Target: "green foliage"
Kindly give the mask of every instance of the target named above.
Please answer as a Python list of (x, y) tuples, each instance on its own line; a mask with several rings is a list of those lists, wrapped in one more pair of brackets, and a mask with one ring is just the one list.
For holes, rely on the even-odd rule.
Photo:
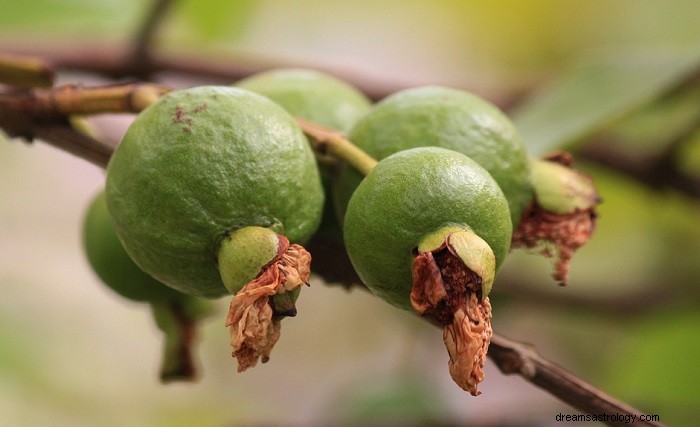
[(190, 28), (194, 37), (204, 41), (211, 41), (219, 39), (235, 39), (245, 32), (260, 1), (252, 0), (218, 1), (205, 0), (184, 0), (175, 2), (176, 6), (172, 13)]
[(535, 94), (532, 98), (513, 113), (513, 119), (531, 154), (541, 155), (555, 149), (571, 148), (602, 128), (612, 124), (660, 97), (700, 67), (700, 51), (696, 48), (655, 52), (647, 51), (634, 56), (619, 52), (603, 56), (574, 70), (547, 88)]
[(662, 421), (671, 425), (692, 425), (700, 414), (700, 410), (697, 405), (700, 394), (697, 387), (700, 383), (700, 371), (697, 367), (697, 362), (700, 358), (700, 338), (698, 334), (700, 315), (695, 309), (680, 309), (655, 313), (634, 327), (617, 351), (617, 356), (611, 363), (608, 379), (608, 386), (612, 392), (638, 405), (644, 412), (660, 414)]
[(133, 28), (135, 23), (140, 21), (139, 15), (143, 8), (144, 3), (137, 0), (86, 0), (78, 1), (32, 0), (15, 1), (11, 0), (0, 0), (0, 33), (8, 33), (12, 31), (37, 32), (59, 34), (65, 37), (98, 34), (102, 37), (113, 38), (120, 35), (124, 35)]

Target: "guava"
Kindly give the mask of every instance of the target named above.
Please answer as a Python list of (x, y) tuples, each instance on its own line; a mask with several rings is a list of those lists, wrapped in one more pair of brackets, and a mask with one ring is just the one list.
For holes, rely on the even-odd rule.
[(124, 249), (115, 232), (106, 207), (104, 191), (100, 191), (90, 203), (83, 224), (83, 246), (89, 263), (102, 282), (119, 295), (129, 300), (150, 304), (156, 323), (165, 335), (164, 353), (161, 369), (161, 380), (165, 382), (176, 380), (193, 380), (196, 376), (196, 370), (192, 355), (192, 349), (196, 333), (196, 322), (211, 313), (212, 308), (208, 302), (192, 296), (185, 295), (159, 282), (144, 272), (133, 262)]
[(360, 278), (371, 291), (396, 307), (418, 313), (445, 327), (444, 340), (450, 356), (450, 373), (458, 385), (474, 395), (478, 394), (477, 385), (483, 377), (483, 365), (492, 330), (490, 325), (491, 309), (488, 297), (495, 275), (510, 248), (512, 228), (508, 203), (500, 187), (485, 169), (468, 157), (455, 151), (434, 147), (423, 147), (398, 152), (381, 160), (359, 185), (349, 201), (344, 226), (345, 242), (350, 259)]
[[(310, 256), (300, 245), (314, 233), (320, 221), (324, 197), (317, 164), (306, 139), (291, 115), (269, 99), (246, 90), (230, 87), (204, 86), (169, 93), (140, 113), (130, 126), (108, 164), (106, 190), (107, 206), (122, 244), (136, 264), (156, 279), (186, 294), (216, 298), (229, 292), (234, 294), (227, 323), (231, 327), (232, 345), (241, 371), (256, 364), (259, 357), (266, 359), (279, 334), (280, 313), (275, 311), (273, 295), (291, 292), (308, 281)], [(239, 264), (228, 262), (225, 257), (243, 250), (254, 259)], [(253, 227), (252, 233), (243, 233), (244, 239), (232, 238), (247, 227)], [(244, 270), (240, 272), (222, 271), (222, 267)], [(252, 278), (249, 282), (238, 281), (241, 277)]]

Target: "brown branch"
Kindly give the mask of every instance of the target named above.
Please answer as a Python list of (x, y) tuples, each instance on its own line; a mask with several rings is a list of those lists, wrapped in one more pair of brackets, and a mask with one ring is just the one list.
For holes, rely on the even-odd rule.
[[(515, 342), (494, 334), (492, 338), (488, 355), (504, 374), (516, 374), (521, 376), (529, 382), (547, 391), (573, 407), (585, 413), (596, 415), (610, 415), (615, 414), (635, 416), (638, 421), (631, 425), (647, 426), (660, 426), (664, 424), (653, 422), (639, 422), (639, 417), (642, 413), (634, 408), (619, 401), (599, 390), (552, 362), (541, 357), (531, 345)], [(630, 425), (622, 421), (618, 422), (611, 422), (605, 424), (616, 426)]]
[(174, 0), (155, 0), (144, 21), (138, 31), (134, 39), (132, 51), (128, 60), (134, 70), (131, 74), (142, 79), (148, 79), (152, 71), (151, 66), (151, 48), (156, 33), (160, 25), (175, 2)]
[(169, 89), (165, 87), (145, 84), (120, 85), (95, 87), (88, 88), (72, 85), (62, 86), (51, 89), (37, 89), (27, 92), (0, 93), (0, 126), (10, 137), (20, 137), (31, 141), (37, 138), (100, 166), (105, 167), (114, 148), (74, 128), (68, 118), (73, 115), (107, 113), (134, 113), (142, 110)]
[(51, 87), (55, 78), (55, 73), (51, 66), (45, 60), (32, 57), (21, 56), (4, 54), (0, 53), (0, 83), (12, 86), (18, 88), (26, 89), (36, 87)]
[[(276, 68), (296, 67), (305, 68), (312, 68), (327, 72), (349, 83), (375, 101), (407, 87), (408, 83), (401, 84), (394, 80), (380, 80), (375, 77), (361, 74), (349, 67), (328, 67), (327, 65), (297, 61), (285, 62), (278, 59), (247, 55), (216, 54), (212, 52), (200, 54), (177, 52), (162, 53), (150, 52), (148, 59), (148, 74), (169, 73), (192, 77), (209, 82), (229, 84), (258, 72)], [(46, 44), (41, 46), (24, 44), (20, 41), (4, 42), (0, 41), (0, 51), (19, 53), (44, 58), (52, 63), (60, 70), (85, 71), (113, 78), (136, 78), (142, 71), (131, 61), (123, 59), (132, 57), (133, 47), (123, 45), (92, 45), (82, 42), (78, 45)], [(507, 109), (521, 99), (527, 87), (505, 93), (484, 93), (482, 89), (473, 86), (470, 90), (489, 100), (503, 109)], [(414, 85), (428, 83), (415, 82)]]
[[(518, 374), (529, 382), (547, 391), (554, 396), (575, 408), (591, 414), (619, 414), (640, 415), (639, 411), (615, 399), (590, 385), (581, 379), (537, 354), (531, 346), (515, 342), (494, 334), (488, 355), (504, 374)], [(0, 98), (0, 126), (13, 132), (11, 120), (13, 116), (24, 121), (22, 129), (35, 137), (48, 138), (56, 146), (101, 165), (105, 165), (113, 148), (69, 128), (66, 113), (78, 111), (85, 114), (90, 104), (96, 113), (104, 112), (101, 104), (90, 101), (83, 105), (72, 102), (61, 104), (38, 100), (53, 99), (49, 96), (38, 97), (36, 102), (41, 108), (16, 109), (20, 106), (34, 105), (26, 99), (19, 103), (1, 102), (13, 96), (5, 95)], [(131, 97), (128, 87), (153, 87), (148, 85), (127, 85), (107, 87), (109, 94), (119, 93), (126, 98)], [(120, 102), (104, 104), (124, 108), (123, 112), (133, 112), (135, 108), (133, 103), (125, 99)], [(93, 100), (86, 94), (93, 90), (98, 91), (105, 88), (82, 88), (78, 91), (66, 92), (74, 94), (82, 93), (86, 100)], [(636, 425), (660, 426), (658, 423), (637, 423)], [(64, 88), (56, 88), (54, 92), (60, 92)], [(337, 250), (345, 250), (339, 243)]]

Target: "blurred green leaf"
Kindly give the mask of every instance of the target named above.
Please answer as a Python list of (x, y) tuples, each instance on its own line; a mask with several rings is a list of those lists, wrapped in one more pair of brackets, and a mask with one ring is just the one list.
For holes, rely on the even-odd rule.
[(671, 142), (679, 138), (687, 137), (690, 132), (697, 127), (700, 122), (700, 83), (680, 91), (672, 93), (655, 102), (645, 106), (640, 110), (629, 115), (601, 133), (606, 145), (613, 146), (620, 151), (636, 157), (645, 158), (661, 154)]
[(700, 409), (697, 404), (700, 400), (700, 371), (696, 365), (700, 357), (700, 336), (697, 329), (700, 324), (700, 314), (695, 310), (677, 311), (671, 312), (652, 314), (634, 331), (629, 334), (628, 340), (621, 345), (612, 364), (609, 379), (609, 389), (618, 397), (630, 400), (644, 410), (661, 415), (661, 421), (673, 425), (691, 425), (693, 420), (700, 416)]
[(134, 0), (93, 0), (71, 1), (45, 0), (26, 0), (22, 1), (8, 0), (0, 0), (0, 33), (25, 32), (60, 33), (64, 37), (98, 33), (105, 36), (122, 36), (132, 28), (134, 22), (138, 22), (138, 16), (144, 6), (142, 2)]
[(378, 425), (387, 424), (391, 425), (398, 424), (420, 425), (436, 423), (449, 412), (440, 399), (439, 394), (429, 388), (425, 382), (418, 381), (414, 378), (404, 378), (394, 382), (379, 384), (366, 384), (360, 389), (353, 391), (351, 396), (345, 396), (342, 405), (345, 413), (343, 418), (351, 420), (353, 424), (369, 424)]
[(513, 113), (513, 119), (532, 155), (541, 155), (558, 148), (568, 147), (583, 140), (598, 130), (619, 120), (629, 113), (650, 103), (687, 78), (700, 67), (700, 48), (695, 47), (686, 49), (648, 51), (635, 55), (623, 54), (607, 55), (576, 69), (548, 88), (537, 94)]
[(224, 38), (231, 39), (240, 36), (246, 29), (249, 21), (259, 2), (251, 0), (226, 1), (200, 0), (183, 0), (176, 3), (175, 11), (192, 29), (196, 36), (204, 40), (211, 40)]
[(679, 161), (679, 169), (685, 173), (700, 176), (700, 129), (697, 129), (693, 136), (689, 140), (682, 148), (678, 161)]

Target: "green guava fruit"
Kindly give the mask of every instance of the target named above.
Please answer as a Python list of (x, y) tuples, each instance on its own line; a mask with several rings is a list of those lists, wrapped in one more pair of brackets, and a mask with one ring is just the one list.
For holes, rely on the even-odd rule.
[(457, 384), (474, 395), (478, 394), (477, 385), (483, 377), (483, 365), (492, 330), (490, 325), (491, 309), (488, 297), (495, 275), (510, 248), (512, 228), (507, 200), (495, 180), (475, 161), (457, 152), (437, 147), (424, 147), (406, 150), (386, 157), (360, 183), (349, 202), (344, 225), (345, 242), (349, 256), (359, 276), (371, 291), (396, 307), (418, 313), (445, 327), (444, 341), (450, 356), (450, 373)]
[(217, 253), (226, 234), (247, 226), (259, 226), (284, 235), (292, 242), (302, 243), (312, 235), (318, 225), (324, 198), (316, 162), (305, 138), (291, 116), (280, 107), (262, 96), (236, 88), (205, 86), (170, 93), (140, 113), (131, 125), (110, 161), (107, 170), (107, 205), (119, 236), (132, 259), (145, 271), (164, 283), (184, 293), (215, 298), (227, 293), (217, 265)]
[(160, 378), (165, 382), (180, 380), (192, 380), (196, 378), (196, 370), (192, 354), (192, 347), (194, 343), (196, 323), (211, 313), (213, 309), (208, 302), (195, 297), (185, 295), (159, 282), (141, 270), (129, 257), (118, 238), (107, 210), (104, 191), (97, 194), (89, 205), (83, 224), (83, 246), (90, 265), (101, 280), (111, 289), (126, 299), (150, 304), (157, 325), (164, 332), (165, 342)]
[[(378, 160), (405, 149), (427, 146), (443, 147), (467, 155), (488, 171), (502, 189), (508, 201), (513, 224), (517, 227), (526, 205), (532, 201), (533, 196), (530, 181), (530, 163), (524, 146), (513, 124), (498, 108), (483, 99), (464, 91), (436, 86), (427, 86), (400, 91), (377, 103), (372, 110), (356, 123), (349, 133), (349, 140)], [(345, 167), (335, 185), (334, 201), (339, 217), (343, 217), (349, 199), (362, 178), (355, 170)]]
[[(204, 86), (169, 93), (141, 112), (130, 126), (107, 166), (107, 206), (123, 245), (136, 264), (156, 279), (186, 294), (208, 297), (217, 297), (229, 292), (234, 295), (226, 322), (231, 328), (233, 353), (239, 364), (239, 371), (255, 365), (261, 356), (264, 362), (279, 335), (279, 320), (287, 313), (295, 312), (287, 305), (278, 312), (276, 294), (297, 293), (297, 288), (308, 281), (310, 256), (300, 245), (312, 235), (320, 222), (324, 196), (316, 161), (306, 139), (291, 115), (278, 105), (263, 96), (239, 88)], [(252, 259), (233, 263), (227, 258), (243, 252)]]

